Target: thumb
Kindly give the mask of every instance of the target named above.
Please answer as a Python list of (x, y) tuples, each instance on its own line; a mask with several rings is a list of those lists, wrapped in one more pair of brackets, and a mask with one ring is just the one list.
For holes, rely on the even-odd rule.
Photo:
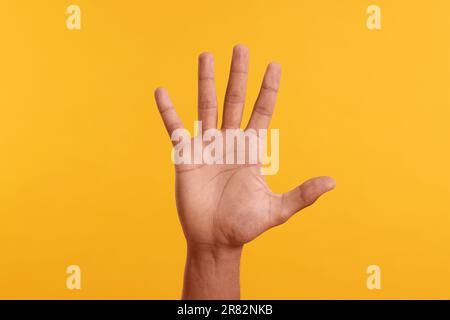
[(336, 182), (330, 177), (323, 176), (310, 179), (294, 189), (288, 192), (281, 195), (280, 216), (280, 223), (282, 223), (289, 219), (294, 214), (306, 207), (312, 204), (323, 194), (335, 188)]

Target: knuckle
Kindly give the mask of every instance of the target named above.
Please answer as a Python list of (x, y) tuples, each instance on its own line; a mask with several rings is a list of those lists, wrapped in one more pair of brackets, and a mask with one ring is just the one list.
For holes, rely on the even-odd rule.
[(209, 99), (200, 99), (199, 102), (199, 109), (202, 110), (216, 109), (217, 108), (217, 104), (215, 100)]

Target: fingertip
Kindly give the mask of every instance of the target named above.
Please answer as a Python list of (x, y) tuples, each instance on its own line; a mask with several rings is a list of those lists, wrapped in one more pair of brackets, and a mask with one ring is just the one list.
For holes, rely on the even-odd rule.
[(320, 176), (309, 180), (305, 183), (305, 185), (310, 186), (314, 189), (318, 190), (322, 193), (327, 192), (335, 188), (336, 187), (336, 183), (334, 179), (328, 176)]
[(212, 53), (210, 52), (205, 51), (205, 52), (200, 53), (198, 57), (199, 62), (206, 62), (213, 61), (214, 58)]
[(233, 48), (233, 53), (235, 54), (244, 55), (248, 55), (249, 52), (249, 48), (243, 44), (236, 44)]
[(160, 97), (165, 93), (168, 91), (163, 87), (157, 87), (154, 91), (154, 95), (156, 99), (159, 97)]
[(332, 190), (336, 188), (336, 181), (332, 178), (328, 176), (323, 176), (325, 177), (322, 177), (324, 185), (328, 191)]
[(274, 61), (270, 63), (269, 63), (267, 67), (267, 70), (273, 72), (280, 74), (281, 72), (281, 64), (275, 61)]

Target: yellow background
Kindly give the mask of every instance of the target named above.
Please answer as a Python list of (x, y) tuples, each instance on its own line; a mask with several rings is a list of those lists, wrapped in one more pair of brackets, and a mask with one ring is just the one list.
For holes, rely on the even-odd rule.
[[(171, 147), (153, 100), (153, 88), (166, 85), (183, 120), (191, 130), (196, 116), (197, 55), (205, 49), (215, 54), (219, 100), (223, 100), (233, 44), (244, 43), (250, 48), (251, 56), (246, 122), (257, 94), (266, 64), (275, 59), (284, 67), (281, 88), (272, 127), (280, 129), (280, 172), (268, 180), (276, 192), (287, 190), (309, 177), (326, 174), (337, 179), (337, 189), (281, 227), (269, 231), (245, 247), (241, 278), (243, 298), (299, 299), (304, 298), (450, 298), (450, 153), (449, 148), (450, 126), (450, 2), (446, 0), (370, 1), (358, 0), (210, 1), (3, 0), (0, 21), (0, 298), (179, 298), (186, 247), (174, 204)], [(366, 27), (366, 6), (375, 3), (382, 9), (382, 31), (369, 31)], [(82, 7), (82, 31), (71, 31), (66, 28), (66, 9), (72, 3)], [(66, 290), (66, 266), (77, 263), (82, 269), (82, 290)], [(366, 288), (366, 268), (375, 263), (382, 269), (382, 290), (372, 292)]]

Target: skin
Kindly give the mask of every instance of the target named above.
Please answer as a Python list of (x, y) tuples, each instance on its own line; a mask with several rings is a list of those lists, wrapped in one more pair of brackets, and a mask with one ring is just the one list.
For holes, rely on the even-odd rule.
[[(176, 178), (175, 184), (177, 209), (187, 243), (187, 254), (182, 299), (240, 299), (239, 267), (243, 245), (267, 230), (283, 223), (300, 210), (314, 203), (321, 195), (335, 187), (335, 181), (329, 177), (317, 177), (309, 180), (290, 191), (282, 194), (273, 193), (260, 173), (260, 164), (184, 164), (175, 166)], [(234, 46), (228, 84), (224, 103), (222, 127), (217, 129), (218, 107), (215, 88), (213, 56), (209, 53), (202, 53), (198, 60), (198, 119), (202, 121), (203, 131), (210, 129), (216, 130), (235, 129), (240, 128), (245, 100), (248, 73), (249, 51), (244, 45)], [(280, 81), (281, 71), (280, 64), (270, 63), (267, 67), (259, 94), (246, 130), (253, 129), (267, 129), (273, 112)], [(183, 125), (173, 106), (166, 89), (158, 87), (155, 91), (155, 99), (165, 126), (169, 134)], [(240, 152), (249, 153), (247, 143)]]

